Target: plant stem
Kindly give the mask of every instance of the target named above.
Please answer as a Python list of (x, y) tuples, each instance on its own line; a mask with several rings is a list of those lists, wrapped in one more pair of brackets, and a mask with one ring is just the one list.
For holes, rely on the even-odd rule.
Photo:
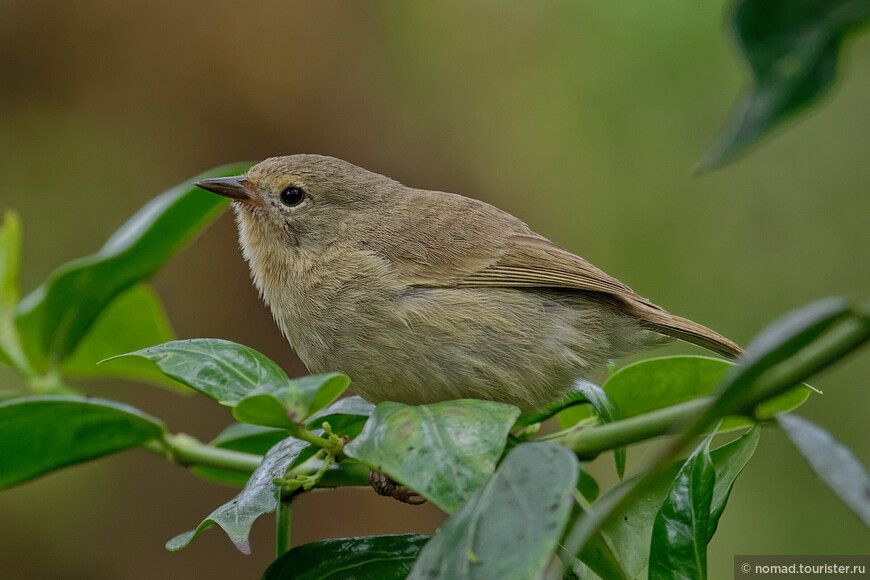
[[(197, 465), (217, 468), (249, 474), (254, 472), (262, 461), (263, 456), (224, 449), (203, 443), (186, 434), (167, 434), (163, 440), (152, 440), (140, 446), (183, 466)], [(314, 486), (318, 488), (329, 488), (351, 486), (369, 486), (368, 477), (369, 469), (361, 464), (351, 461), (345, 461), (329, 467), (323, 474), (321, 479)]]
[(276, 523), (276, 557), (279, 557), (290, 550), (291, 543), (292, 505), (293, 493), (286, 496), (282, 496), (277, 506)]
[(39, 375), (28, 378), (27, 383), (31, 391), (37, 394), (44, 395), (80, 395), (79, 392), (65, 384), (59, 373), (55, 371), (52, 371), (43, 375)]
[[(865, 318), (848, 320), (833, 329), (823, 338), (807, 348), (800, 357), (793, 357), (781, 363), (760, 376), (749, 390), (734, 403), (734, 411), (751, 416), (756, 406), (798, 385), (803, 380), (827, 367), (868, 340), (870, 325)], [(674, 428), (687, 422), (709, 408), (712, 396), (688, 401), (626, 419), (589, 428), (573, 429), (552, 438), (574, 450), (580, 458), (593, 458), (607, 450), (673, 432)], [(694, 431), (704, 428), (703, 424)]]
[(306, 441), (323, 449), (330, 451), (335, 448), (335, 444), (327, 439), (314, 434), (306, 428), (302, 427), (296, 431), (290, 431), (295, 438)]
[(167, 434), (162, 441), (158, 440), (151, 440), (141, 446), (146, 449), (166, 457), (170, 460), (183, 466), (198, 465), (213, 467), (244, 473), (252, 473), (260, 464), (263, 458), (259, 455), (223, 449), (203, 443), (191, 436), (183, 434)]
[(759, 399), (764, 400), (782, 392), (790, 387), (823, 370), (860, 346), (870, 339), (870, 319), (863, 317), (848, 320), (831, 330), (827, 335), (807, 347), (801, 355), (784, 361), (760, 377), (747, 394), (750, 401)]
[(331, 455), (340, 459), (345, 442), (341, 438), (334, 435), (329, 427), (329, 423), (323, 423), (328, 438), (321, 437), (308, 430), (304, 425), (298, 426), (294, 429), (290, 430), (291, 435), (296, 438), (306, 441), (324, 450)]
[(592, 459), (601, 453), (614, 448), (641, 441), (657, 436), (665, 435), (672, 431), (674, 427), (694, 416), (710, 402), (710, 397), (705, 397), (688, 401), (618, 421), (569, 431), (558, 437), (554, 440), (569, 447), (582, 459)]
[[(562, 546), (570, 553), (575, 554), (590, 541), (607, 519), (630, 499), (632, 491), (640, 487), (667, 467), (689, 443), (694, 436), (702, 431), (713, 420), (734, 412), (752, 413), (757, 405), (799, 384), (814, 374), (826, 368), (863, 344), (870, 340), (870, 319), (861, 312), (858, 317), (843, 322), (795, 356), (781, 362), (757, 377), (746, 393), (727, 407), (718, 404), (727, 395), (728, 388), (713, 397), (699, 399), (701, 412), (696, 409), (688, 416), (695, 417), (687, 428), (676, 438), (648, 460), (646, 468), (640, 470), (641, 476), (634, 478), (628, 485), (619, 486), (596, 502), (595, 507), (573, 525), (566, 536)], [(588, 430), (592, 431), (630, 421), (625, 420)], [(714, 412), (718, 405), (723, 414), (715, 416)], [(578, 432), (574, 437), (582, 439)]]
[[(676, 426), (683, 425), (708, 407), (713, 398), (706, 397), (688, 401), (625, 419), (593, 427), (586, 426), (548, 437), (571, 448), (580, 458), (593, 458), (605, 451), (621, 446), (672, 433)], [(760, 377), (756, 384), (739, 404), (741, 411), (750, 415), (756, 405), (790, 388), (811, 374), (816, 373), (868, 339), (867, 320), (844, 323), (816, 348), (810, 348), (807, 356), (787, 361), (767, 375)], [(262, 461), (263, 456), (223, 449), (205, 444), (186, 434), (167, 434), (162, 441), (153, 440), (142, 446), (182, 465), (199, 465), (220, 468), (243, 473), (253, 473)], [(367, 486), (368, 468), (352, 462), (342, 462), (327, 469), (314, 487)], [(300, 429), (297, 437), (333, 453), (338, 452), (337, 443), (316, 435), (305, 429)]]

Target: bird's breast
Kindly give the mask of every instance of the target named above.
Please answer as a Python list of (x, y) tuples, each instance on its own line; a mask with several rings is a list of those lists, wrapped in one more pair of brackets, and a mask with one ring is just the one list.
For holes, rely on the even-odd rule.
[(391, 303), (404, 289), (389, 264), (373, 253), (358, 250), (348, 251), (337, 247), (316, 253), (298, 252), (281, 267), (272, 267), (283, 274), (262, 280), (261, 293), (290, 344), (312, 372), (331, 370), (342, 349), (339, 344), (373, 331), (372, 326), (390, 317)]

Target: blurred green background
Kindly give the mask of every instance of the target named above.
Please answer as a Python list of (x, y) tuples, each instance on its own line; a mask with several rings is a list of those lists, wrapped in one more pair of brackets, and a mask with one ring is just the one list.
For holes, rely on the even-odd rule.
[[(820, 108), (731, 167), (695, 178), (691, 168), (721, 128), (744, 82), (743, 68), (724, 33), (724, 3), (677, 0), (596, 3), (573, 0), (441, 2), (151, 2), (0, 0), (0, 206), (17, 208), (25, 224), (23, 283), (28, 292), (57, 264), (96, 250), (111, 232), (153, 195), (209, 167), (232, 161), (303, 152), (332, 154), (414, 186), (452, 191), (488, 201), (526, 220), (537, 231), (580, 254), (663, 306), (744, 343), (779, 314), (823, 296), (839, 293), (866, 300), (870, 281), (870, 35), (849, 43), (840, 85)], [(162, 548), (167, 539), (192, 527), (236, 491), (200, 480), (146, 452), (135, 451), (58, 472), (0, 495), (0, 575), (4, 578), (256, 578), (273, 558), (273, 525), (268, 517), (254, 526), (253, 556), (240, 555), (217, 529), (205, 533), (180, 554)], [(870, 534), (814, 477), (780, 432), (767, 428), (758, 453), (737, 483), (709, 555), (712, 578), (731, 578), (733, 554), (867, 554)], [(255, 293), (239, 251), (231, 218), (226, 214), (154, 280), (179, 337), (221, 337), (252, 346), (279, 361), (292, 376), (304, 373)], [(434, 530), (444, 518), (434, 506), (407, 507), (363, 489), (307, 494), (294, 510), (294, 544), (335, 536)], [(826, 392), (800, 409), (870, 462), (866, 417), (870, 353), (867, 349), (814, 381)], [(171, 429), (209, 439), (231, 420), (228, 411), (201, 397), (180, 397), (152, 387), (109, 381), (80, 385), (86, 392), (123, 400), (167, 421)], [(613, 480), (612, 459), (604, 456), (593, 467), (603, 482)], [(687, 345), (661, 351), (699, 353)]]

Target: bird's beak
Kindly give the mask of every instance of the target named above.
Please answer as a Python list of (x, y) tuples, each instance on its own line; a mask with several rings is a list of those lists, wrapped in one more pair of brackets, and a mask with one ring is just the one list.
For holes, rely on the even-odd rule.
[(244, 176), (227, 177), (206, 179), (194, 183), (198, 187), (219, 195), (248, 204), (263, 205), (263, 200), (254, 190), (249, 180)]

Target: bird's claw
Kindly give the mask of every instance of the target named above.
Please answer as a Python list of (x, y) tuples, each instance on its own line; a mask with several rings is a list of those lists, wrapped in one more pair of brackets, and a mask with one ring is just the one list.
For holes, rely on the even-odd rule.
[(370, 470), (368, 477), (371, 486), (378, 495), (386, 497), (391, 497), (403, 503), (411, 505), (420, 505), (428, 501), (415, 492), (391, 479), (389, 476), (374, 470)]

